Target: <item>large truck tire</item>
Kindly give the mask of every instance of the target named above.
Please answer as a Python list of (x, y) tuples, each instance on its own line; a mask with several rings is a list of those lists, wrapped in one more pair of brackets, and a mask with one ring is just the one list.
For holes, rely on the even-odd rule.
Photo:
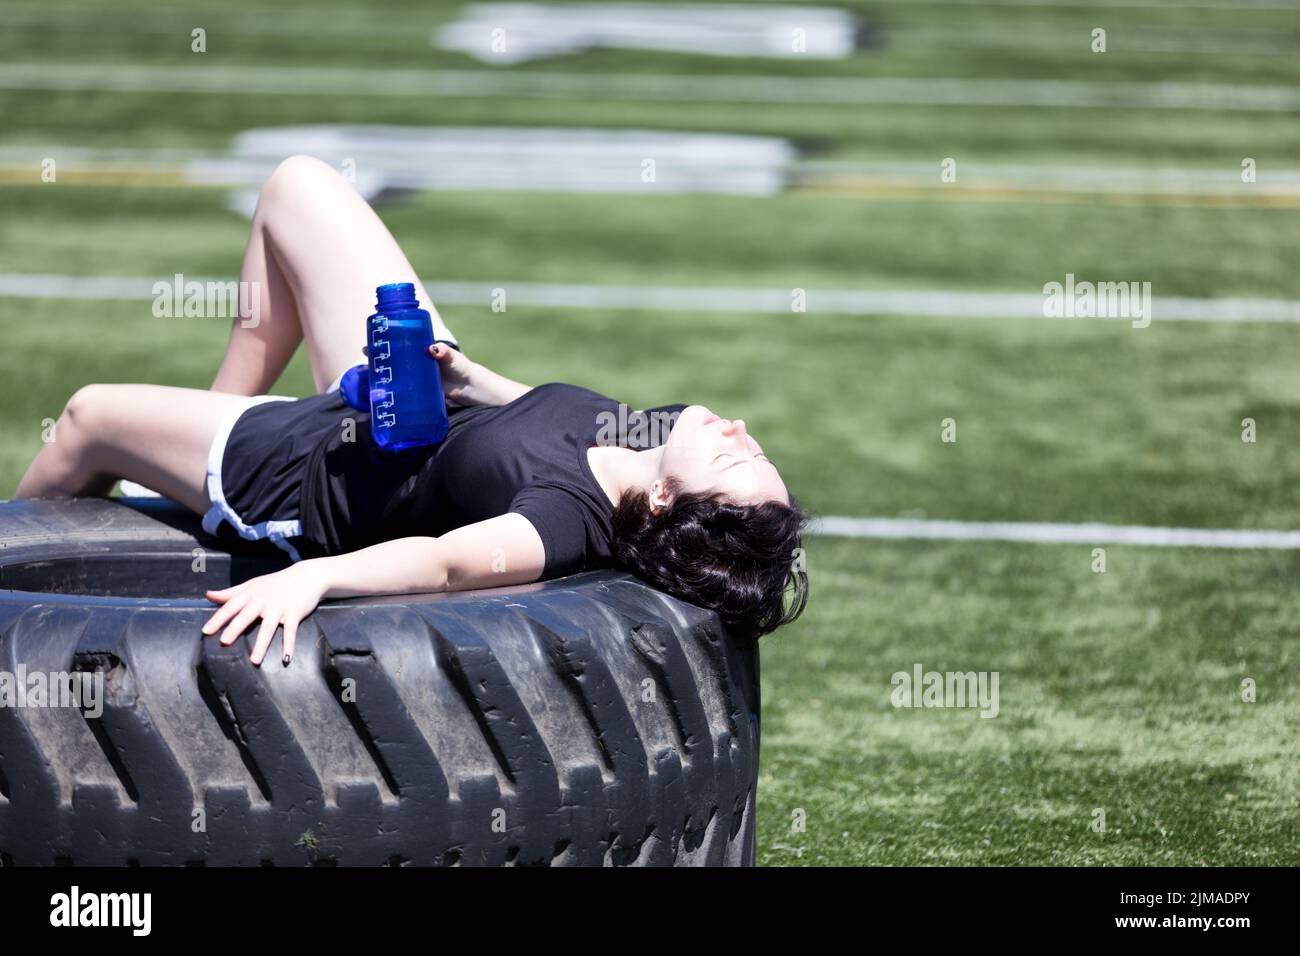
[[(202, 593), (284, 565), (275, 546), (204, 534), (196, 517), (165, 500), (85, 500), (0, 502), (0, 698), (10, 692), (0, 711), (0, 862), (6, 865), (753, 865), (759, 725), (758, 650), (737, 645), (710, 612), (676, 601), (621, 573), (588, 573), (545, 584), (488, 591), (329, 601), (302, 623), (295, 660), (284, 668), (274, 650), (260, 669), (247, 660), (253, 630), (229, 649), (199, 633), (212, 608)], [(91, 694), (75, 706), (34, 705), (30, 682), (64, 674), (103, 693), (98, 717)]]

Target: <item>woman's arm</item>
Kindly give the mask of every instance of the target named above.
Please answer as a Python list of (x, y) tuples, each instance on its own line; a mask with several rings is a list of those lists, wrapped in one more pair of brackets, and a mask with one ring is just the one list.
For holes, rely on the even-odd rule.
[[(437, 343), (429, 347), (429, 355), (439, 363), (440, 382), (444, 397), (448, 400), (461, 405), (504, 405), (530, 391), (532, 387), (510, 379), (463, 355), (458, 349)], [(367, 353), (367, 347), (362, 348), (363, 355)]]
[(457, 350), (442, 344), (436, 344), (429, 349), (438, 362), (444, 394), (450, 400), (466, 405), (482, 404), (493, 405), (507, 404), (531, 390), (530, 386), (509, 379), (470, 359)]
[(440, 537), (410, 537), (385, 542), (346, 554), (318, 560), (328, 563), (326, 597), (350, 597), (386, 594), (443, 592), (529, 583), (538, 579), (544, 570), (545, 557), (542, 541), (532, 524), (521, 515), (511, 513), (456, 529)]
[(544, 546), (534, 526), (521, 515), (511, 513), (460, 528), (440, 537), (408, 537), (385, 542), (347, 554), (301, 561), (290, 567), (220, 591), (208, 591), (207, 598), (222, 605), (203, 626), (204, 635), (212, 635), (224, 626), (221, 643), (229, 647), (258, 618), (262, 621), (250, 658), (255, 665), (261, 665), (278, 625), (284, 626), (282, 663), (288, 664), (294, 652), (298, 625), (323, 599), (388, 594), (440, 592), (528, 583), (540, 579), (545, 567)]

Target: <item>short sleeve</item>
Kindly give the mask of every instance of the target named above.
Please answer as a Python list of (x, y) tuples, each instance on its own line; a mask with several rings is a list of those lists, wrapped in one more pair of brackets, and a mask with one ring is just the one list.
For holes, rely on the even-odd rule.
[(533, 526), (543, 542), (545, 557), (544, 579), (549, 579), (575, 573), (604, 563), (608, 556), (608, 547), (600, 544), (609, 537), (607, 531), (603, 534), (598, 521), (588, 505), (572, 489), (557, 483), (540, 482), (521, 489), (511, 501), (509, 512), (523, 515)]

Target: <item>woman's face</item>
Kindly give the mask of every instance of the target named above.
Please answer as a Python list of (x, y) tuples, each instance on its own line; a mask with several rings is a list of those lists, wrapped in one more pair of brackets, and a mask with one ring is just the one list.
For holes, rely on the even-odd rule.
[(775, 466), (767, 459), (758, 443), (748, 434), (743, 420), (731, 420), (719, 417), (704, 406), (692, 405), (682, 411), (664, 444), (660, 475), (677, 479), (682, 493), (720, 494), (735, 504), (758, 504), (772, 500), (789, 504), (789, 494)]

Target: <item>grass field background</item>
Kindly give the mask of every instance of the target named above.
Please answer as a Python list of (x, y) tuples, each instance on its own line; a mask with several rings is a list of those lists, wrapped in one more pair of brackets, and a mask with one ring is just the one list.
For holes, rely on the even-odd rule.
[[(1106, 574), (1093, 573), (1091, 546), (813, 539), (807, 543), (812, 602), (802, 621), (765, 639), (758, 854), (762, 864), (1294, 864), (1300, 861), (1300, 645), (1295, 628), (1300, 553), (1108, 547)], [(1300, 528), (1300, 364), (1294, 324), (1069, 321), (534, 309), (449, 306), (441, 311), (473, 356), (523, 381), (578, 381), (638, 406), (692, 400), (744, 417), (803, 502), (818, 514), (1280, 529)], [(1295, 205), (1111, 196), (975, 198), (958, 190), (893, 196), (794, 188), (775, 198), (423, 192), (379, 209), (425, 280), (1036, 293), (1068, 272), (1096, 280), (1150, 281), (1156, 296), (1300, 299), (1300, 236)], [(928, 164), (969, 164), (1235, 172), (1251, 156), (1261, 173), (1300, 168), (1300, 125), (1293, 111), (728, 103), (513, 99), (90, 92), (0, 88), (0, 149), (144, 148), (219, 151), (248, 127), (316, 123), (568, 126), (760, 133), (791, 138), (808, 159)], [(556, 73), (641, 74), (948, 78), (1296, 87), (1300, 12), (1277, 4), (1208, 6), (847, 2), (877, 28), (882, 43), (842, 61), (757, 60), (600, 49), (514, 68)], [(485, 69), (468, 57), (431, 48), (427, 35), (457, 4), (228, 1), (222, 4), (6, 5), (0, 13), (0, 71), (24, 65)], [(38, 170), (0, 163), (0, 273), (94, 276), (233, 276), (248, 222), (225, 208), (225, 191), (144, 181), (134, 185), (41, 183)], [(40, 424), (85, 382), (143, 381), (207, 388), (227, 337), (226, 320), (154, 319), (147, 302), (1, 299), (0, 496), (9, 495), (40, 442)], [(969, 710), (894, 710), (889, 676), (918, 662), (928, 669), (1001, 673), (1001, 714), (988, 721)], [(311, 378), (301, 355), (275, 390), (307, 394)], [(208, 29), (208, 54), (189, 53), (192, 27)], [(1088, 52), (1089, 32), (1107, 28), (1108, 53)], [(956, 419), (958, 442), (940, 442), (940, 421)], [(1256, 419), (1258, 442), (1240, 440), (1245, 417)], [(1258, 701), (1241, 702), (1242, 679), (1256, 681)], [(1106, 833), (1090, 830), (1095, 808), (1106, 811)]]

